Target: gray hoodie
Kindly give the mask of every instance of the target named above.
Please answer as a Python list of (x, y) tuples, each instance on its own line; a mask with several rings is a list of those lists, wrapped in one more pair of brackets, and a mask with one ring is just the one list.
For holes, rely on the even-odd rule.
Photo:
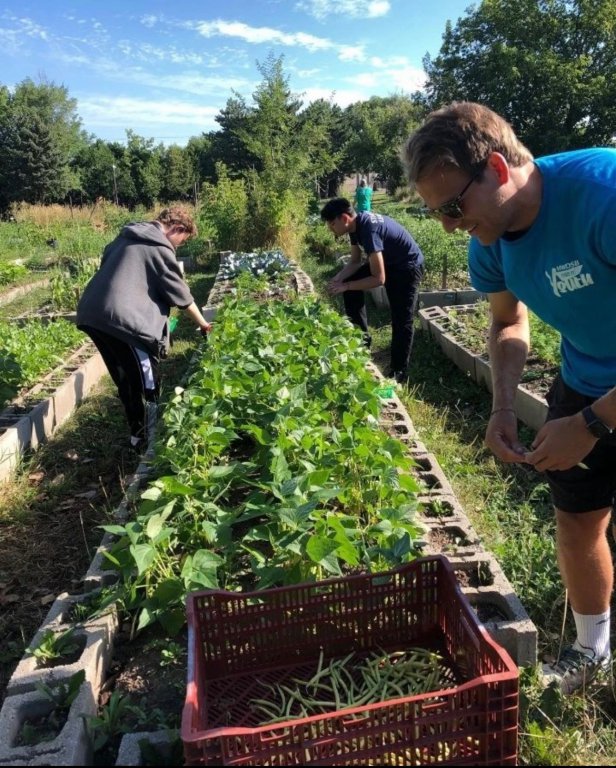
[(171, 306), (185, 308), (193, 302), (193, 297), (182, 277), (173, 246), (155, 222), (128, 224), (104, 250), (101, 265), (86, 287), (77, 307), (77, 325), (93, 327), (158, 357), (167, 350), (169, 338), (167, 320)]

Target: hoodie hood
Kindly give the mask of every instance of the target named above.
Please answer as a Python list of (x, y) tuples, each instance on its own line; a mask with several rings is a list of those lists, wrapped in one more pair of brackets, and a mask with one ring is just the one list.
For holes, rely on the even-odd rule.
[(153, 222), (139, 222), (129, 224), (124, 227), (121, 232), (121, 236), (133, 241), (148, 244), (166, 247), (175, 252), (173, 245), (167, 238), (163, 232), (162, 228)]

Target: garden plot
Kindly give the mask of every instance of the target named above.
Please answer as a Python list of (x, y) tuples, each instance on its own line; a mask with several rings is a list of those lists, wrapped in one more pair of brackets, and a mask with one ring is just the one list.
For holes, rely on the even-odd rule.
[[(226, 311), (220, 311), (203, 361), (167, 411), (154, 465), (157, 477), (142, 496), (133, 521), (110, 526), (109, 560), (120, 579), (116, 586), (109, 582), (104, 601), (130, 610), (135, 620), (121, 623), (122, 635), (136, 649), (132, 634), (141, 629), (141, 652), (148, 643), (155, 664), (163, 659), (151, 649), (171, 648), (166, 666), (181, 674), (173, 676), (138, 663), (123, 681), (129, 693), (137, 676), (149, 681), (182, 679), (182, 643), (167, 639), (184, 624), (183, 596), (190, 590), (205, 587), (262, 588), (289, 578), (293, 580), (357, 572), (374, 563), (381, 570), (404, 562), (423, 532), (417, 494), (422, 487), (413, 476), (414, 465), (406, 443), (386, 434), (378, 425), (382, 406), (359, 339), (342, 318), (331, 312), (334, 334), (322, 332), (319, 302), (298, 302), (290, 319), (282, 302), (250, 302), (240, 279)], [(106, 695), (108, 707), (125, 710), (124, 729), (161, 727), (167, 715), (146, 704), (140, 713), (131, 710), (118, 689)], [(278, 341), (266, 319), (285, 334)], [(332, 458), (338, 453), (343, 458), (339, 470)], [(324, 462), (325, 468), (314, 467), (315, 456)], [(283, 363), (276, 364), (277, 354), (283, 352)]]
[(25, 326), (5, 325), (0, 343), (3, 349), (0, 365), (2, 376), (0, 388), (0, 405), (4, 407), (0, 413), (0, 480), (8, 477), (17, 465), (22, 454), (29, 448), (34, 449), (51, 435), (64, 421), (105, 371), (104, 363), (90, 342), (84, 343), (84, 335), (71, 323), (60, 320), (45, 325), (31, 320)]
[[(491, 370), (487, 352), (490, 317), (487, 303), (481, 302), (477, 304), (445, 307), (433, 307), (420, 310), (420, 318), (423, 328), (429, 332), (433, 340), (453, 362), (479, 384), (492, 391)], [(560, 356), (559, 347), (559, 334), (530, 313), (531, 341), (532, 353), (527, 360), (516, 395), (515, 407), (519, 419), (528, 426), (537, 430), (543, 425), (547, 411), (545, 395), (558, 372)]]

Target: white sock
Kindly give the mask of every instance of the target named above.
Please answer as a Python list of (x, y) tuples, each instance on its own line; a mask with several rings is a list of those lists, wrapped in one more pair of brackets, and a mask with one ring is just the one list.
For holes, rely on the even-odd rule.
[(574, 618), (577, 632), (577, 638), (573, 646), (575, 650), (585, 652), (592, 651), (596, 658), (610, 658), (611, 654), (610, 647), (610, 608), (605, 613), (594, 615), (584, 615), (573, 611)]

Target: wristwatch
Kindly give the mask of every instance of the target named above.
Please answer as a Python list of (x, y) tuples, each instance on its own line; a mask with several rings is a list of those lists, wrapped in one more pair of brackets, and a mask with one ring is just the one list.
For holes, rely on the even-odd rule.
[(582, 414), (585, 420), (588, 429), (595, 438), (602, 438), (611, 435), (614, 430), (597, 417), (589, 405), (582, 410)]

